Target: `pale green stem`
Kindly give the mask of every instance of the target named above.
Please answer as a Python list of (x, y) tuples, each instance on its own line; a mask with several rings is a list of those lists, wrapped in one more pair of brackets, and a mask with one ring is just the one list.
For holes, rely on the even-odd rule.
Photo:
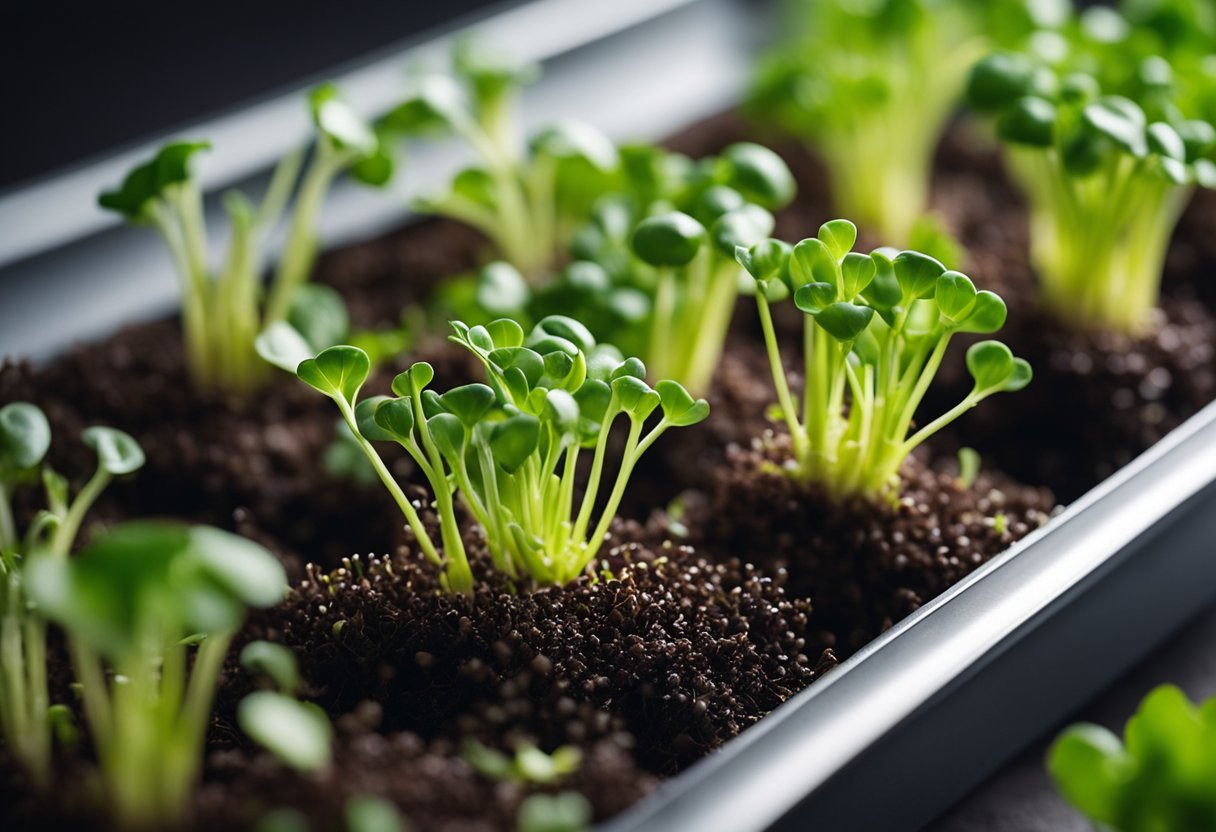
[(787, 424), (792, 441), (794, 458), (801, 463), (807, 455), (807, 440), (799, 421), (792, 397), (788, 386), (768, 303), (764, 295), (763, 287), (758, 287), (756, 297), (770, 368), (783, 417)]
[(67, 557), (77, 536), (84, 517), (95, 501), (111, 480), (112, 476), (102, 468), (98, 468), (93, 476), (80, 491), (55, 531), (51, 541), (50, 552), (54, 557)]
[(316, 153), (301, 184), (292, 213), (288, 235), (273, 279), (264, 317), (264, 325), (286, 319), (296, 290), (308, 280), (317, 252), (316, 229), (317, 218), (330, 184), (344, 162), (344, 157), (329, 146), (327, 140), (322, 139), (317, 146)]

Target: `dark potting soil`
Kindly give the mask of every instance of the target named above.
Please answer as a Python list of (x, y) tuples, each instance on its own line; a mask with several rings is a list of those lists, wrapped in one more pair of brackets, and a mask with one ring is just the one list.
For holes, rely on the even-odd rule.
[(694, 541), (706, 551), (728, 552), (767, 571), (778, 570), (788, 573), (787, 594), (815, 599), (814, 623), (842, 659), (1049, 520), (1056, 503), (1050, 490), (1020, 485), (997, 472), (983, 472), (969, 488), (960, 483), (954, 474), (928, 468), (917, 455), (904, 465), (899, 502), (878, 507), (863, 500), (835, 501), (816, 489), (802, 485), (775, 468), (789, 456), (788, 435), (771, 433), (745, 447), (733, 446), (705, 501), (689, 505), (690, 527), (705, 536)]
[[(889, 510), (833, 505), (764, 470), (753, 440), (772, 428), (763, 412), (773, 397), (753, 301), (741, 298), (705, 424), (669, 432), (644, 458), (623, 515), (644, 519), (687, 490), (677, 517), (654, 514), (648, 525), (618, 524), (609, 570), (564, 588), (514, 593), (488, 569), (472, 603), (440, 594), (430, 567), (411, 553), (399, 516), (381, 488), (334, 480), (321, 465), (339, 414), (328, 400), (283, 375), (243, 404), (200, 395), (188, 385), (175, 322), (133, 327), (38, 370), (9, 363), (0, 368), (0, 402), (31, 400), (45, 408), (56, 432), (52, 464), (82, 483), (93, 462), (76, 437), (87, 424), (109, 423), (134, 433), (149, 454), (146, 469), (109, 490), (91, 517), (106, 524), (128, 517), (163, 515), (235, 529), (272, 547), (299, 582), (287, 604), (254, 617), (238, 641), (262, 636), (291, 646), (302, 662), (306, 697), (325, 705), (338, 727), (334, 768), (316, 776), (295, 775), (245, 741), (233, 723), (233, 705), (252, 681), (232, 664), (224, 676), (195, 814), (200, 828), (244, 828), (270, 809), (293, 805), (321, 824), (334, 825), (347, 798), (366, 793), (397, 802), (417, 829), (507, 829), (527, 788), (490, 781), (473, 771), (459, 753), (466, 737), (506, 750), (521, 741), (582, 747), (585, 765), (562, 786), (585, 794), (599, 819), (617, 813), (668, 776), (721, 745), (830, 667), (829, 646), (846, 655), (1045, 521), (1054, 503), (1050, 494), (987, 470), (970, 490), (917, 459), (905, 468), (906, 498)], [(1026, 392), (990, 401), (957, 422), (971, 433), (942, 435), (934, 444), (946, 453), (963, 440), (1026, 481), (1071, 494), (1096, 482), (1211, 398), (1210, 317), (1199, 305), (1167, 301), (1171, 324), (1143, 344), (1049, 334), (1035, 313), (1022, 207), (1003, 177), (996, 152), (956, 125), (942, 145), (933, 204), (970, 250), (967, 271), (1011, 306), (1007, 341), (1036, 364), (1036, 380)], [(429, 221), (324, 255), (315, 276), (343, 293), (356, 328), (394, 326), (407, 306), (425, 302), (440, 278), (468, 270), (485, 259), (484, 239), (453, 222)], [(51, 803), (7, 799), (29, 792), (0, 759), (0, 824), (7, 828), (96, 825), (83, 788), (68, 787)], [(778, 216), (778, 235), (799, 240), (833, 217), (822, 167), (795, 143), (777, 142), (801, 183), (798, 199)], [(1193, 287), (1215, 262), (1216, 207), (1198, 201), (1181, 226), (1166, 287)], [(444, 387), (480, 377), (469, 356), (434, 338), (375, 375), (366, 392), (385, 392), (394, 373), (420, 357), (432, 362)], [(692, 127), (671, 145), (697, 156), (756, 134), (729, 114)], [(1096, 430), (1092, 465), (1016, 467), (1081, 448), (1041, 416), (1052, 412)], [(1093, 365), (1117, 380), (1085, 382), (1095, 390), (1073, 408), (1059, 408), (1059, 385), (1077, 387), (1076, 355), (1096, 355)], [(788, 303), (774, 310), (783, 340), (796, 350), (802, 317)], [(1027, 420), (1016, 446), (999, 417), (1014, 399), (1025, 401)], [(965, 384), (960, 347), (940, 386), (946, 400)], [(321, 579), (352, 553), (395, 551), (393, 560), (366, 559)], [(65, 759), (63, 783), (82, 784), (88, 763)], [(414, 477), (408, 457), (386, 453), (401, 478)], [(676, 531), (698, 551), (665, 542)]]

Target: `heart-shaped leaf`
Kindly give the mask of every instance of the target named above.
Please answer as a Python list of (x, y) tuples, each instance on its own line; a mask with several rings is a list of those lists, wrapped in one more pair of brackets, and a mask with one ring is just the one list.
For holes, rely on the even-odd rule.
[(1148, 153), (1148, 143), (1146, 131), (1146, 118), (1142, 109), (1129, 99), (1116, 96), (1106, 96), (1086, 106), (1083, 115), (1086, 125), (1095, 133), (1104, 137), (1134, 156), (1142, 157)]
[(295, 375), (301, 363), (313, 357), (316, 353), (316, 348), (288, 322), (279, 320), (271, 323), (255, 338), (255, 348), (258, 354), (263, 360), (272, 365)]
[(315, 704), (300, 702), (292, 697), (269, 691), (254, 691), (239, 702), (237, 709), (238, 723), (246, 734), (284, 763), (301, 772), (311, 772), (323, 768), (330, 760), (333, 729), (326, 713)]
[(938, 278), (946, 271), (945, 266), (935, 259), (917, 251), (901, 251), (892, 261), (895, 276), (905, 300), (933, 298)]
[(380, 426), (375, 420), (375, 414), (382, 403), (390, 400), (389, 396), (380, 395), (361, 399), (355, 408), (355, 415), (356, 427), (360, 435), (368, 441), (397, 441), (397, 437)]
[(300, 677), (296, 658), (291, 649), (281, 644), (262, 640), (249, 642), (241, 651), (239, 657), (240, 664), (247, 672), (269, 678), (281, 693), (293, 694), (300, 685)]
[(440, 402), (446, 411), (457, 416), (464, 425), (470, 428), (483, 418), (495, 402), (494, 390), (485, 384), (474, 383), (451, 389), (440, 397)]
[(373, 417), (375, 424), (388, 434), (393, 440), (404, 443), (411, 439), (415, 423), (415, 415), (412, 400), (409, 396), (393, 399), (385, 399), (376, 406)]
[(703, 398), (694, 400), (684, 387), (677, 382), (670, 380), (659, 380), (654, 387), (659, 396), (664, 418), (674, 426), (681, 427), (696, 424), (708, 417), (710, 409), (707, 401)]
[(856, 242), (857, 236), (856, 226), (850, 221), (843, 219), (835, 219), (821, 225), (817, 235), (827, 248), (832, 257), (838, 261), (842, 260), (852, 249)]
[(1049, 147), (1054, 143), (1055, 130), (1058, 114), (1056, 106), (1051, 102), (1040, 97), (1028, 96), (1017, 101), (997, 119), (996, 128), (998, 135), (1007, 140), (1019, 144), (1042, 148)]
[(326, 349), (314, 358), (301, 362), (296, 371), (298, 377), (318, 391), (332, 398), (353, 402), (370, 372), (370, 360), (364, 351), (356, 347), (341, 345)]
[(523, 344), (525, 335), (522, 327), (515, 320), (508, 318), (500, 318), (486, 325), (485, 330), (491, 339), (494, 348), (508, 348), (517, 347)]
[(801, 286), (795, 294), (794, 301), (797, 308), (808, 314), (817, 315), (830, 305), (836, 302), (838, 297), (836, 288), (830, 284), (826, 283), (813, 282)]
[(610, 381), (614, 381), (624, 377), (631, 377), (637, 379), (644, 380), (646, 376), (646, 370), (645, 366), (641, 360), (635, 357), (630, 357), (618, 365), (611, 374)]
[(874, 310), (867, 306), (861, 306), (846, 302), (838, 302), (828, 306), (815, 316), (816, 323), (835, 339), (844, 343), (851, 343), (867, 328), (874, 315)]
[(33, 468), (41, 463), (49, 449), (51, 438), (51, 429), (43, 411), (35, 405), (25, 402), (13, 402), (0, 408), (0, 475), (25, 471)]
[(791, 248), (784, 242), (770, 238), (757, 243), (748, 250), (740, 247), (735, 250), (735, 259), (761, 286), (775, 280), (786, 282), (790, 280), (789, 268), (791, 253)]
[(770, 210), (780, 209), (792, 201), (796, 190), (796, 181), (782, 158), (768, 148), (758, 144), (745, 142), (731, 145), (724, 150), (720, 157), (725, 171), (725, 183), (741, 193), (747, 200)]
[(543, 412), (545, 421), (552, 425), (560, 435), (573, 435), (578, 428), (580, 415), (579, 405), (571, 394), (564, 390), (556, 389), (547, 391)]
[(130, 435), (120, 430), (102, 426), (97, 426), (84, 429), (82, 439), (87, 446), (94, 450), (98, 458), (99, 467), (114, 476), (129, 474), (142, 467), (145, 462), (145, 455), (139, 443)]
[(990, 334), (997, 331), (1003, 327), (1007, 316), (1007, 309), (1003, 300), (996, 294), (987, 290), (982, 290), (977, 293), (974, 305), (969, 314), (959, 327), (959, 331), (966, 333), (985, 334)]
[(893, 262), (884, 253), (875, 251), (870, 255), (875, 264), (875, 274), (869, 285), (862, 291), (862, 296), (869, 305), (880, 312), (885, 314), (899, 305), (903, 298), (903, 293), (895, 274)]
[(935, 292), (935, 298), (940, 315), (953, 327), (969, 316), (975, 308), (977, 297), (977, 292), (973, 283), (967, 276), (955, 271), (947, 271), (938, 277)]
[(733, 258), (737, 247), (749, 248), (767, 238), (774, 228), (774, 218), (770, 212), (755, 204), (746, 204), (719, 217), (712, 225), (709, 232), (711, 240), (720, 255), (727, 258)]
[(603, 173), (617, 169), (620, 161), (616, 146), (604, 133), (587, 123), (571, 119), (564, 119), (548, 126), (535, 136), (530, 143), (534, 154), (549, 156), (556, 159), (581, 159)]
[(489, 362), (505, 376), (515, 375), (524, 382), (525, 387), (529, 390), (537, 384), (544, 374), (545, 366), (543, 357), (533, 350), (525, 347), (510, 347), (496, 349), (489, 354)]
[(613, 380), (611, 386), (624, 411), (634, 420), (645, 420), (661, 402), (659, 395), (642, 379), (626, 375)]
[(499, 466), (508, 473), (513, 473), (538, 449), (540, 421), (534, 416), (522, 413), (511, 416), (495, 425), (490, 432), (490, 446), (493, 457)]
[(816, 238), (807, 238), (796, 244), (791, 253), (789, 266), (793, 289), (812, 282), (824, 283), (839, 287), (841, 279), (839, 262), (833, 256), (824, 242)]
[(440, 413), (427, 419), (426, 425), (427, 429), (439, 450), (454, 468), (459, 464), (463, 457), (469, 431), (458, 417), (450, 413)]
[(854, 299), (866, 289), (874, 278), (876, 273), (876, 264), (870, 256), (853, 252), (849, 252), (844, 255), (840, 265), (841, 273), (841, 286), (843, 297), (850, 299)]
[(977, 392), (988, 393), (1002, 390), (1016, 375), (1014, 356), (1007, 346), (1000, 342), (992, 340), (977, 342), (969, 348), (966, 354), (966, 365), (974, 380), (974, 387)]
[(595, 346), (595, 339), (586, 326), (570, 317), (559, 315), (551, 315), (539, 321), (530, 334), (526, 343), (530, 347), (543, 354), (546, 350), (540, 349), (535, 345), (546, 342), (548, 338), (556, 337), (572, 346), (565, 349), (572, 354), (577, 351), (590, 352)]

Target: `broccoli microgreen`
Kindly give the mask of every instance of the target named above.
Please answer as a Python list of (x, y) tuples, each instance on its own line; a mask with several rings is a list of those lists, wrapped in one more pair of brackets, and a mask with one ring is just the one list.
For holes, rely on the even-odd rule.
[(1123, 741), (1104, 727), (1086, 723), (1069, 726), (1054, 743), (1048, 755), (1048, 768), (1059, 790), (1072, 805), (1104, 829), (1120, 832), (1147, 830), (1211, 829), (1216, 822), (1216, 793), (1210, 785), (1216, 780), (1216, 697), (1196, 706), (1179, 688), (1165, 684), (1149, 693), (1125, 728)]
[[(901, 465), (910, 452), (937, 431), (992, 394), (1021, 389), (1031, 380), (1030, 366), (998, 341), (981, 341), (968, 348), (965, 361), (974, 381), (972, 390), (950, 410), (912, 432), (913, 419), (956, 333), (993, 333), (1005, 323), (1006, 305), (992, 291), (977, 291), (970, 279), (920, 252), (879, 249), (869, 255), (852, 252), (857, 228), (845, 219), (824, 223), (817, 235), (792, 246), (770, 239), (736, 254), (757, 283), (756, 299), (782, 419), (790, 430), (792, 458), (787, 469), (792, 477), (818, 484), (835, 499), (856, 495), (876, 500), (893, 489)], [(801, 403), (796, 403), (784, 370), (770, 308), (769, 295), (779, 289), (791, 295), (798, 308), (805, 313), (803, 355), (805, 387)]]
[[(9, 749), (39, 787), (46, 787), (50, 773), (52, 727), (63, 724), (62, 718), (53, 719), (47, 686), (46, 623), (42, 611), (30, 601), (25, 587), (27, 570), (40, 559), (67, 559), (86, 514), (112, 478), (137, 471), (144, 461), (143, 452), (133, 438), (123, 432), (107, 427), (87, 427), (82, 440), (97, 454), (98, 466), (93, 476), (73, 499), (67, 481), (43, 463), (51, 441), (50, 427), (42, 410), (27, 402), (13, 402), (0, 409), (0, 730)], [(40, 479), (46, 495), (46, 508), (38, 513), (23, 536), (18, 533), (10, 501), (15, 489)]]
[(468, 144), (479, 163), (457, 173), (446, 192), (422, 199), (418, 205), (424, 212), (453, 217), (483, 232), (493, 243), (499, 254), (532, 281), (539, 280), (562, 254), (585, 205), (586, 193), (597, 191), (584, 180), (600, 181), (614, 174), (619, 162), (616, 145), (591, 125), (568, 119), (545, 126), (525, 144), (517, 123), (516, 104), (519, 90), (538, 76), (537, 68), (468, 39), (457, 42), (453, 59), (453, 75), (428, 75), (417, 79), (409, 97), (381, 120), (378, 128), (387, 145), (401, 137), (439, 131), (452, 132)]
[[(634, 258), (653, 272), (651, 326), (646, 355), (654, 377), (676, 379), (696, 394), (706, 392), (722, 351), (743, 274), (733, 252), (739, 246), (749, 246), (768, 237), (775, 223), (771, 212), (787, 205), (794, 198), (794, 178), (785, 164), (773, 151), (750, 142), (730, 146), (718, 157), (704, 160), (675, 182), (678, 189), (659, 198), (651, 205), (652, 212), (633, 227), (628, 241)], [(670, 210), (653, 210), (670, 203)]]
[[(429, 388), (435, 372), (429, 364), (418, 362), (393, 380), (391, 397), (358, 398), (371, 367), (365, 352), (350, 346), (333, 347), (294, 365), (298, 378), (334, 400), (353, 435), (403, 513), (425, 557), (444, 569), (444, 580), (450, 592), (471, 592), (473, 577), (454, 508), (457, 497), (483, 528), (496, 567), (512, 577), (526, 574), (539, 584), (565, 584), (580, 575), (598, 552), (639, 458), (668, 428), (692, 425), (708, 416), (708, 404), (689, 395), (679, 383), (664, 379), (652, 387), (645, 382), (645, 365), (635, 357), (624, 361), (614, 347), (597, 344), (585, 327), (573, 319), (555, 316), (543, 320), (527, 335), (517, 322), (504, 318), (475, 328), (454, 321), (452, 339), (474, 353), (485, 367), (490, 384), (472, 383), (440, 394)], [(407, 451), (428, 481), (440, 521), (442, 555), (429, 536), (418, 513), (373, 446), (374, 441), (395, 441)], [(595, 523), (593, 516), (604, 478), (610, 426), (623, 415), (631, 424), (616, 476)], [(593, 449), (592, 465), (580, 499), (577, 495), (578, 459), (584, 449)], [(298, 355), (274, 354), (264, 339), (265, 354), (288, 369)], [(647, 419), (658, 410), (659, 421), (646, 431)]]
[(551, 785), (576, 772), (581, 764), (582, 756), (580, 749), (573, 746), (561, 746), (549, 755), (530, 743), (522, 743), (517, 747), (513, 756), (488, 747), (475, 740), (469, 740), (463, 745), (462, 755), (469, 764), (482, 775), (495, 780), (504, 780), (541, 785)]
[(1061, 3), (994, 0), (978, 3), (967, 0), (820, 0), (798, 4), (803, 17), (790, 23), (791, 36), (761, 66), (748, 106), (757, 121), (776, 125), (814, 146), (827, 164), (836, 209), (879, 236), (901, 245), (912, 245), (909, 235), (914, 223), (926, 211), (932, 159), (938, 139), (959, 100), (971, 65), (992, 47), (994, 39), (1015, 40), (1029, 32), (1032, 22), (1053, 23), (1059, 20)]
[(24, 569), (26, 591), (40, 613), (66, 630), (74, 671), (96, 753), (107, 802), (119, 825), (130, 828), (173, 826), (181, 822), (202, 762), (203, 746), (214, 693), (230, 640), (243, 619), (246, 606), (267, 607), (282, 599), (287, 587), (285, 572), (270, 552), (247, 540), (217, 529), (148, 522), (124, 524), (101, 536), (75, 557), (36, 557)]
[[(153, 158), (133, 169), (117, 190), (100, 194), (99, 205), (122, 215), (129, 223), (152, 226), (164, 238), (182, 286), (182, 323), (188, 366), (197, 385), (244, 393), (257, 384), (263, 373), (252, 344), (258, 332), (267, 324), (291, 318), (300, 331), (311, 333), (315, 324), (330, 340), (315, 345), (317, 349), (346, 338), (345, 311), (332, 289), (301, 293), (317, 255), (316, 226), (322, 203), (335, 176), (380, 152), (379, 140), (339, 97), (335, 88), (327, 83), (310, 92), (310, 105), (318, 139), (306, 170), (302, 150), (289, 154), (277, 165), (261, 204), (255, 207), (241, 192), (226, 193), (224, 203), (231, 222), (232, 237), (221, 267), (210, 268), (202, 194), (194, 173), (194, 157), (210, 147), (207, 142), (175, 141), (165, 144)], [(264, 306), (260, 300), (259, 274), (268, 239), (295, 191), (285, 243)]]
[[(1056, 315), (1075, 326), (1135, 332), (1145, 327), (1157, 302), (1166, 249), (1175, 224), (1196, 186), (1216, 187), (1216, 128), (1202, 110), (1180, 95), (1169, 63), (1160, 54), (1141, 58), (1123, 49), (1105, 55), (1106, 43), (1095, 36), (1092, 25), (1073, 27), (1059, 54), (1047, 57), (1031, 51), (994, 53), (974, 66), (967, 93), (971, 106), (994, 117), (997, 134), (1007, 145), (1008, 164), (1030, 202), (1032, 259), (1042, 285), (1042, 300)], [(1099, 19), (1129, 26), (1114, 10), (1103, 9)]]

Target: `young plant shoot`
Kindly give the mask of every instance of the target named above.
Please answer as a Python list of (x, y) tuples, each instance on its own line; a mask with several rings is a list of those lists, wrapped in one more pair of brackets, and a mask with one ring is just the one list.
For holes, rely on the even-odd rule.
[[(34, 564), (43, 559), (62, 561), (68, 557), (86, 513), (113, 478), (136, 471), (144, 462), (143, 452), (132, 437), (113, 428), (93, 427), (84, 430), (83, 440), (97, 455), (99, 467), (77, 495), (72, 499), (67, 481), (43, 463), (51, 441), (50, 427), (42, 411), (32, 404), (17, 401), (0, 409), (0, 728), (6, 747), (40, 789), (49, 785), (51, 761), (51, 706), (47, 684), (46, 621), (39, 607), (32, 603), (25, 590), (26, 572)], [(45, 490), (48, 506), (39, 512), (22, 536), (18, 532), (10, 504), (14, 489), (40, 480)]]
[[(392, 172), (373, 131), (340, 99), (334, 86), (325, 84), (310, 92), (310, 107), (318, 138), (306, 170), (302, 150), (287, 155), (277, 167), (260, 205), (255, 208), (243, 194), (231, 191), (223, 201), (231, 222), (231, 240), (221, 267), (213, 270), (208, 261), (208, 246), (202, 193), (194, 173), (194, 156), (210, 147), (207, 142), (177, 141), (166, 144), (152, 159), (132, 169), (118, 190), (100, 194), (99, 205), (120, 214), (130, 223), (151, 226), (163, 236), (182, 287), (182, 324), (188, 365), (196, 385), (240, 394), (248, 392), (261, 379), (264, 369), (254, 350), (254, 338), (265, 325), (290, 318), (301, 332), (324, 341), (315, 346), (319, 349), (346, 338), (346, 312), (338, 295), (325, 287), (305, 286), (317, 256), (316, 223), (323, 201), (334, 178), (347, 169), (369, 184), (382, 185)], [(269, 238), (295, 191), (286, 237), (264, 304), (259, 279)]]
[[(445, 585), (451, 592), (470, 593), (473, 577), (457, 519), (455, 502), (458, 498), (484, 529), (495, 566), (513, 578), (527, 576), (539, 584), (563, 584), (578, 577), (597, 554), (639, 458), (668, 428), (694, 424), (708, 416), (708, 403), (693, 399), (678, 383), (666, 380), (649, 387), (643, 363), (634, 357), (624, 361), (614, 347), (597, 345), (585, 327), (570, 318), (545, 318), (528, 334), (508, 318), (472, 328), (455, 321), (453, 340), (472, 351), (484, 364), (491, 384), (470, 384), (439, 394), (428, 388), (434, 376), (431, 365), (418, 362), (392, 382), (393, 397), (358, 398), (369, 371), (367, 354), (351, 346), (334, 347), (296, 365), (300, 379), (334, 400), (367, 457), (401, 509), (425, 556), (444, 570)], [(394, 441), (406, 449), (430, 484), (440, 521), (442, 554), (430, 538), (416, 510), (371, 444), (377, 441)], [(623, 414), (631, 424), (616, 476), (597, 518), (593, 517), (605, 480), (609, 428)], [(579, 455), (586, 450), (592, 451), (592, 467), (582, 489), (577, 489)], [(645, 422), (658, 409), (661, 418), (647, 431)], [(281, 366), (291, 367), (294, 359), (278, 357)]]
[[(986, 58), (973, 69), (968, 88), (968, 101), (977, 110), (994, 116), (997, 134), (1007, 145), (1007, 162), (1030, 203), (1031, 256), (1040, 281), (1043, 303), (1058, 317), (1076, 327), (1137, 333), (1147, 326), (1157, 302), (1166, 249), (1173, 230), (1196, 186), (1216, 187), (1216, 129), (1209, 120), (1185, 117), (1168, 64), (1159, 57), (1145, 60), (1131, 78), (1123, 77), (1130, 58), (1114, 55), (1097, 62), (1087, 55), (1073, 55), (1052, 64), (1033, 54), (1001, 51)], [(1075, 66), (1093, 66), (1097, 74), (1076, 70)], [(1108, 75), (1122, 76), (1117, 84)]]
[(283, 568), (270, 552), (247, 540), (213, 528), (146, 522), (120, 525), (74, 557), (38, 557), (25, 569), (27, 593), (41, 613), (66, 631), (73, 668), (97, 756), (106, 804), (120, 827), (138, 830), (181, 825), (202, 763), (204, 741), (217, 682), (231, 638), (243, 619), (247, 607), (268, 607), (283, 598), (287, 585)]
[[(653, 272), (651, 324), (647, 354), (653, 378), (675, 378), (696, 395), (707, 391), (721, 356), (743, 273), (734, 253), (738, 246), (748, 247), (768, 237), (775, 223), (771, 212), (787, 205), (794, 196), (795, 182), (787, 166), (775, 153), (757, 144), (741, 143), (728, 147), (720, 157), (703, 161), (693, 173), (679, 201), (686, 210), (661, 210), (637, 222), (629, 238), (634, 258)], [(653, 206), (670, 202), (660, 198)]]
[(330, 763), (333, 730), (328, 715), (317, 704), (298, 700), (296, 694), (301, 684), (296, 658), (290, 649), (282, 645), (265, 641), (254, 641), (243, 647), (239, 661), (246, 670), (268, 682), (267, 686), (246, 695), (238, 705), (237, 714), (238, 722), (245, 733), (285, 764), (301, 772), (317, 771)]
[(963, 92), (969, 68), (993, 46), (993, 37), (1013, 38), (1031, 28), (1031, 21), (1051, 25), (1068, 3), (1015, 0), (874, 0), (816, 0), (796, 3), (797, 17), (790, 24), (795, 35), (763, 62), (748, 105), (755, 120), (774, 125), (808, 142), (826, 161), (836, 209), (875, 234), (901, 245), (909, 245), (913, 224), (926, 212), (933, 156), (940, 137)]
[(1179, 688), (1165, 684), (1149, 693), (1124, 729), (1124, 741), (1103, 726), (1079, 723), (1066, 729), (1052, 746), (1046, 763), (1063, 797), (1102, 829), (1114, 832), (1147, 832), (1151, 830), (1216, 830), (1216, 747), (1216, 698), (1196, 706)]
[[(1017, 391), (1031, 381), (1031, 367), (998, 341), (981, 341), (968, 348), (965, 362), (975, 382), (970, 393), (954, 407), (913, 432), (913, 418), (945, 356), (951, 337), (957, 333), (993, 333), (1005, 323), (1006, 304), (990, 291), (977, 291), (970, 279), (920, 252), (879, 249), (869, 255), (851, 252), (856, 239), (856, 227), (844, 219), (823, 224), (817, 235), (792, 247), (772, 239), (736, 253), (757, 283), (756, 299), (782, 419), (790, 431), (792, 457), (784, 468), (791, 477), (820, 486), (831, 497), (877, 500), (897, 495), (899, 469), (911, 450), (994, 392)], [(771, 315), (769, 297), (786, 291), (804, 314), (803, 373), (805, 384), (801, 402), (796, 402), (784, 370)]]
[(436, 131), (454, 133), (469, 145), (479, 163), (456, 174), (447, 192), (420, 201), (421, 210), (457, 219), (483, 232), (501, 255), (532, 283), (542, 280), (563, 255), (572, 234), (585, 215), (591, 197), (615, 171), (619, 162), (616, 146), (598, 130), (582, 122), (563, 120), (545, 127), (525, 143), (518, 127), (516, 110), (519, 90), (536, 78), (539, 69), (468, 39), (457, 42), (453, 59), (454, 76), (434, 75), (419, 78), (411, 95), (380, 122), (378, 129), (387, 144), (398, 138)]

